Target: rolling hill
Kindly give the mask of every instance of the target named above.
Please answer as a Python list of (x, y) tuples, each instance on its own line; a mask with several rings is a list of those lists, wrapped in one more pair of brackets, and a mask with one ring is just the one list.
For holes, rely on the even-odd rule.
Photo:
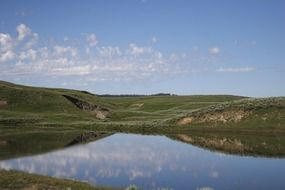
[(19, 85), (3, 81), (0, 81), (0, 125), (6, 126), (21, 125), (58, 126), (64, 125), (93, 126), (117, 126), (117, 128), (125, 126), (174, 126), (178, 127), (205, 126), (238, 126), (283, 127), (285, 120), (285, 97), (260, 98), (251, 98), (239, 96), (223, 95), (203, 95), (181, 96), (120, 96), (98, 96), (86, 91), (71, 90), (67, 89), (44, 88)]

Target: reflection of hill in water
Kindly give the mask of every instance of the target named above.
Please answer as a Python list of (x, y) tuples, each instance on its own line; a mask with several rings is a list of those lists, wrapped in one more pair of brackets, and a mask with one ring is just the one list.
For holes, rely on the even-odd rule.
[(2, 160), (20, 157), (41, 154), (52, 151), (65, 148), (67, 146), (69, 146), (83, 143), (87, 143), (91, 141), (96, 141), (106, 137), (113, 134), (109, 132), (93, 132), (91, 131), (83, 133), (82, 131), (70, 130), (66, 130), (68, 131), (64, 131), (52, 132), (53, 131), (36, 132), (8, 135), (0, 136), (0, 160)]
[[(202, 187), (213, 187), (213, 189), (221, 189), (222, 186), (226, 189), (236, 189), (236, 184), (239, 184), (240, 189), (257, 189), (261, 186), (267, 189), (284, 189), (284, 182), (283, 178), (285, 169), (284, 159), (270, 159), (229, 155), (213, 152), (187, 144), (172, 140), (163, 136), (124, 134), (116, 134), (94, 142), (70, 147), (60, 150), (39, 155), (8, 160), (0, 162), (0, 168), (5, 169), (10, 169), (70, 179), (75, 179), (98, 185), (116, 187), (125, 187), (130, 184), (134, 184), (143, 189), (157, 189), (165, 187), (176, 189), (195, 189)], [(194, 137), (180, 136), (189, 141)], [(273, 183), (269, 184), (265, 179), (269, 179)], [(238, 141), (232, 141), (237, 143), (240, 146)]]
[(242, 135), (235, 135), (221, 134), (223, 135), (215, 134), (177, 134), (173, 135), (167, 135), (169, 138), (177, 140), (182, 142), (187, 143), (204, 148), (212, 150), (219, 151), (226, 153), (233, 154), (253, 156), (274, 157), (285, 157), (285, 136), (279, 135), (270, 134), (256, 135), (252, 134)]

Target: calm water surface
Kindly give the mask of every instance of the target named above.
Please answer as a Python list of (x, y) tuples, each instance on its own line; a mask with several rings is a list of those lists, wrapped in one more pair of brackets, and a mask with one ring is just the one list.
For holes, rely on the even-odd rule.
[(246, 157), (231, 155), (208, 151), (191, 145), (175, 141), (162, 136), (148, 136), (128, 134), (116, 134), (100, 140), (84, 145), (80, 145), (53, 152), (40, 155), (8, 160), (0, 162), (0, 168), (18, 170), (27, 172), (72, 179), (87, 181), (92, 184), (103, 186), (124, 187), (133, 184), (144, 189), (157, 189), (164, 188), (184, 190), (193, 189), (248, 189), (252, 190), (257, 189), (285, 189), (285, 159), (275, 159)]

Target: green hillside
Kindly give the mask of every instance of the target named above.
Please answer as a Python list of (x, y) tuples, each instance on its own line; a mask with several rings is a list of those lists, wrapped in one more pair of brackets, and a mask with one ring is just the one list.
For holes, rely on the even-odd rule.
[(0, 125), (7, 126), (23, 125), (46, 126), (78, 126), (83, 127), (116, 126), (119, 128), (125, 126), (132, 126), (136, 127), (145, 126), (159, 127), (168, 126), (178, 126), (182, 127), (201, 126), (218, 126), (261, 127), (283, 127), (285, 120), (285, 97), (261, 98), (248, 98), (239, 96), (221, 95), (203, 95), (181, 96), (145, 96), (123, 97), (100, 97), (85, 91), (63, 89), (43, 88), (24, 86), (0, 81)]
[(194, 126), (200, 125), (207, 126), (222, 126), (220, 125), (228, 126), (251, 127), (285, 127), (285, 97), (273, 97), (269, 98), (248, 98), (229, 102), (225, 102), (218, 104), (194, 110), (190, 111), (179, 116), (171, 121), (172, 122), (179, 125)]
[[(0, 81), (0, 120), (2, 124), (9, 123), (14, 124), (18, 122), (22, 123), (27, 122), (35, 123), (44, 122), (59, 123), (62, 121), (66, 122), (90, 120), (98, 120), (97, 113), (103, 110), (109, 110), (109, 105), (104, 103), (94, 95), (84, 92), (73, 90), (60, 89), (40, 88), (24, 86)], [(68, 98), (76, 99), (81, 104), (77, 105)]]
[(0, 81), (0, 96), (1, 100), (7, 101), (8, 105), (6, 109), (14, 111), (31, 112), (60, 112), (79, 113), (79, 111), (71, 102), (66, 99), (63, 95), (67, 95), (72, 96), (87, 102), (98, 105), (103, 105), (99, 98), (94, 95), (85, 92), (74, 90), (61, 89), (41, 88), (24, 86)]
[(237, 100), (243, 98), (239, 96), (219, 95), (173, 96), (147, 96), (125, 97), (100, 97), (85, 91), (70, 90), (64, 89), (41, 88), (18, 85), (2, 81), (0, 81), (0, 124), (4, 125), (33, 124), (54, 124), (83, 124), (124, 125), (129, 124), (133, 125), (142, 124), (163, 124), (165, 120), (175, 117), (179, 114), (195, 109), (217, 104), (227, 101)]

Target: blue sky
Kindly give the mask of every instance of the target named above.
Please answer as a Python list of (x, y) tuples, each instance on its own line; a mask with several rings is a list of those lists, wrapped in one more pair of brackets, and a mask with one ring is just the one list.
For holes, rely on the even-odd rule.
[(127, 93), (136, 94), (150, 94), (160, 92), (167, 92), (179, 94), (231, 94), (251, 96), (281, 96), (285, 95), (285, 26), (285, 1), (271, 0), (171, 0), (87, 0), (83, 1), (75, 0), (48, 1), (26, 0), (0, 0), (0, 79), (22, 84), (41, 86), (82, 89), (97, 93), (123, 94)]

